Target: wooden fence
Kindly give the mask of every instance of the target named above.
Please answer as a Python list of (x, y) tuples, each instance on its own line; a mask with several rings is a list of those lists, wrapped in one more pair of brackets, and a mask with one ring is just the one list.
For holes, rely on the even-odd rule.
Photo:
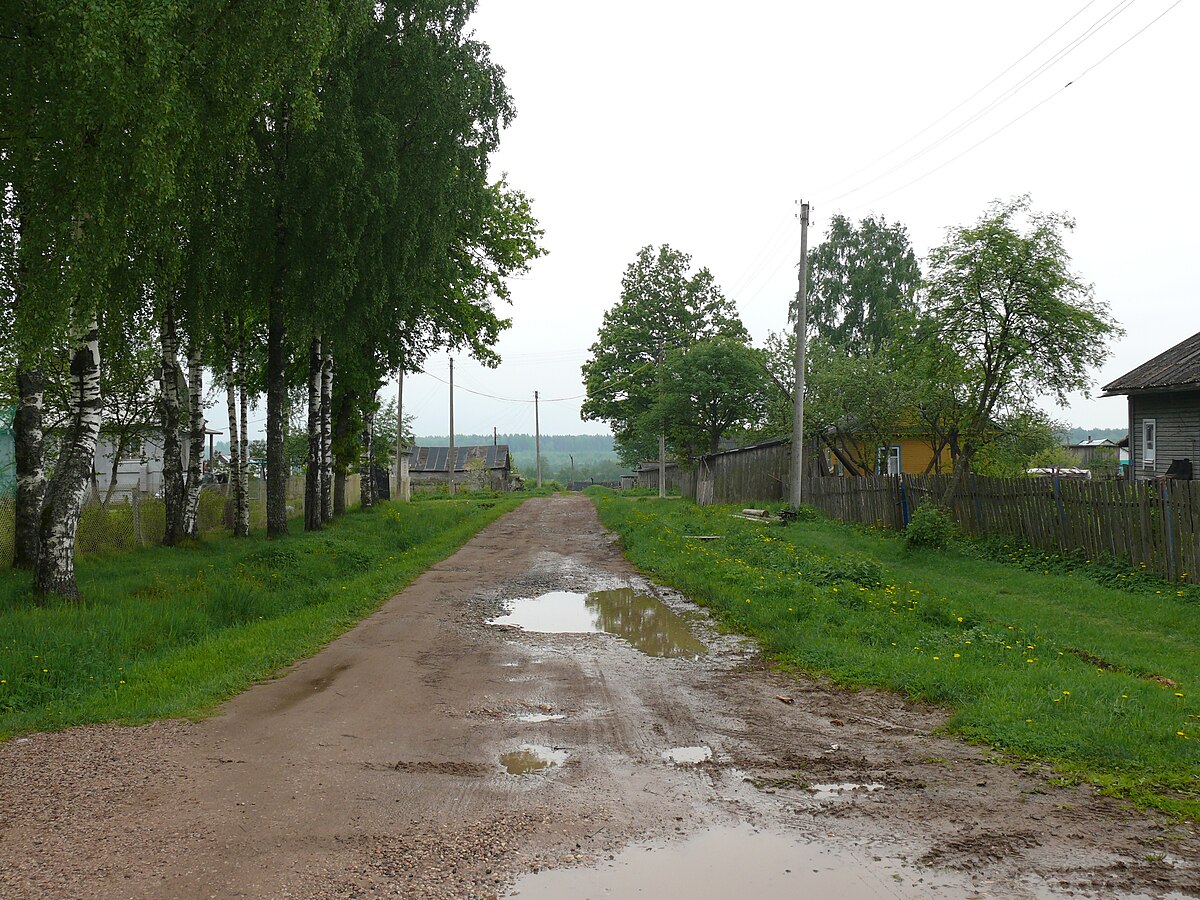
[[(1081, 551), (1090, 559), (1108, 557), (1121, 558), (1170, 580), (1200, 582), (1200, 482), (1170, 481), (1129, 482), (1122, 480), (1082, 481), (1053, 478), (1002, 479), (967, 476), (950, 503), (950, 511), (962, 530), (972, 536), (1009, 536), (1046, 551)], [(943, 496), (950, 476), (904, 476), (806, 479), (803, 499), (835, 519), (901, 529), (919, 505)]]

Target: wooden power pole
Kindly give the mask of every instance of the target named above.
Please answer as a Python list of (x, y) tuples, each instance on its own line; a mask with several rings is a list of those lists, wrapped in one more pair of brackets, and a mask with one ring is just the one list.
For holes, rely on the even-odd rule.
[(807, 311), (807, 232), (809, 221), (809, 203), (801, 201), (801, 250), (800, 255), (798, 301), (795, 324), (795, 335), (796, 341), (794, 377), (794, 410), (792, 435), (790, 483), (790, 502), (792, 506), (799, 506), (802, 500), (803, 446), (804, 429), (803, 425), (804, 405)]
[(454, 411), (454, 359), (450, 357), (449, 364), (449, 428), (448, 469), (448, 493), (453, 496), (455, 492), (455, 475), (456, 461)]
[(535, 446), (537, 487), (542, 487), (542, 468), (540, 450), (540, 424), (539, 401), (539, 392), (535, 389)]

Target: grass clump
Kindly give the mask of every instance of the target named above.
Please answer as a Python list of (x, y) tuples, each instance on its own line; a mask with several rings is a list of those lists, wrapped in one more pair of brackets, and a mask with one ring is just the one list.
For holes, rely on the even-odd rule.
[[(771, 527), (734, 518), (730, 507), (625, 500), (610, 492), (594, 497), (603, 522), (618, 533), (632, 562), (712, 609), (725, 627), (757, 637), (766, 653), (785, 666), (829, 676), (841, 684), (882, 686), (950, 708), (947, 730), (1021, 756), (1045, 760), (1116, 795), (1179, 815), (1200, 816), (1200, 623), (1200, 604), (1186, 591), (1132, 592), (1090, 578), (1083, 569), (1060, 573), (989, 558), (957, 543), (945, 550), (910, 551), (902, 537), (820, 520)], [(686, 535), (717, 535), (717, 540), (697, 541)]]
[(77, 576), (85, 602), (52, 601), (41, 607), (30, 594), (28, 572), (0, 573), (0, 737), (110, 720), (134, 724), (162, 717), (200, 715), (265, 676), (317, 650), (374, 610), (428, 567), (452, 553), (482, 527), (519, 504), (516, 500), (420, 504), (385, 503), (372, 510), (351, 512), (323, 530), (270, 541), (261, 532), (244, 541), (225, 536), (174, 549), (161, 547), (78, 559)]

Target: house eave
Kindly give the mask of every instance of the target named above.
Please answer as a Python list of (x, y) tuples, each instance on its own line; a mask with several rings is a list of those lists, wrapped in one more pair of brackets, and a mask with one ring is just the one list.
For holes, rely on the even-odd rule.
[(1101, 397), (1111, 397), (1168, 393), (1183, 393), (1200, 391), (1200, 382), (1146, 387), (1138, 388), (1104, 388)]

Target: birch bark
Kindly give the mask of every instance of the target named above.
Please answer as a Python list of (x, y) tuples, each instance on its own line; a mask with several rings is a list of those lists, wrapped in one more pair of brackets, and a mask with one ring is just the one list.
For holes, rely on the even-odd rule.
[(189, 371), (189, 452), (184, 512), (184, 535), (197, 539), (199, 535), (199, 506), (203, 472), (202, 463), (204, 449), (205, 423), (203, 412), (203, 367), (198, 342), (193, 341), (189, 351), (188, 365)]
[(321, 406), (323, 375), (323, 364), (320, 335), (313, 336), (310, 346), (308, 372), (308, 441), (305, 480), (304, 513), (306, 531), (318, 530), (322, 527), (323, 513), (323, 504), (321, 487), (323, 455), (323, 442), (321, 424)]
[(163, 443), (163, 488), (166, 520), (163, 543), (168, 546), (176, 544), (184, 535), (184, 489), (180, 435), (181, 418), (179, 385), (181, 374), (177, 356), (178, 346), (173, 300), (169, 297), (165, 301), (160, 327), (160, 338), (162, 361), (160, 372), (162, 437)]
[(17, 368), (16, 377), (19, 399), (19, 405), (14, 418), (15, 459), (17, 486), (13, 568), (33, 569), (37, 562), (41, 513), (46, 487), (44, 456), (43, 412), (44, 408), (44, 381), (40, 369), (21, 367)]
[(47, 485), (41, 516), (39, 535), (40, 546), (35, 569), (35, 592), (42, 596), (55, 594), (74, 599), (79, 597), (74, 568), (74, 550), (81, 506), (94, 472), (94, 461), (102, 414), (100, 383), (100, 355), (97, 324), (93, 318), (72, 353), (70, 368), (69, 423), (55, 472)]
[(331, 353), (326, 352), (321, 371), (320, 425), (321, 435), (321, 448), (320, 489), (323, 521), (333, 521), (332, 479), (333, 475), (331, 410), (332, 404), (332, 388), (334, 373), (334, 360)]

